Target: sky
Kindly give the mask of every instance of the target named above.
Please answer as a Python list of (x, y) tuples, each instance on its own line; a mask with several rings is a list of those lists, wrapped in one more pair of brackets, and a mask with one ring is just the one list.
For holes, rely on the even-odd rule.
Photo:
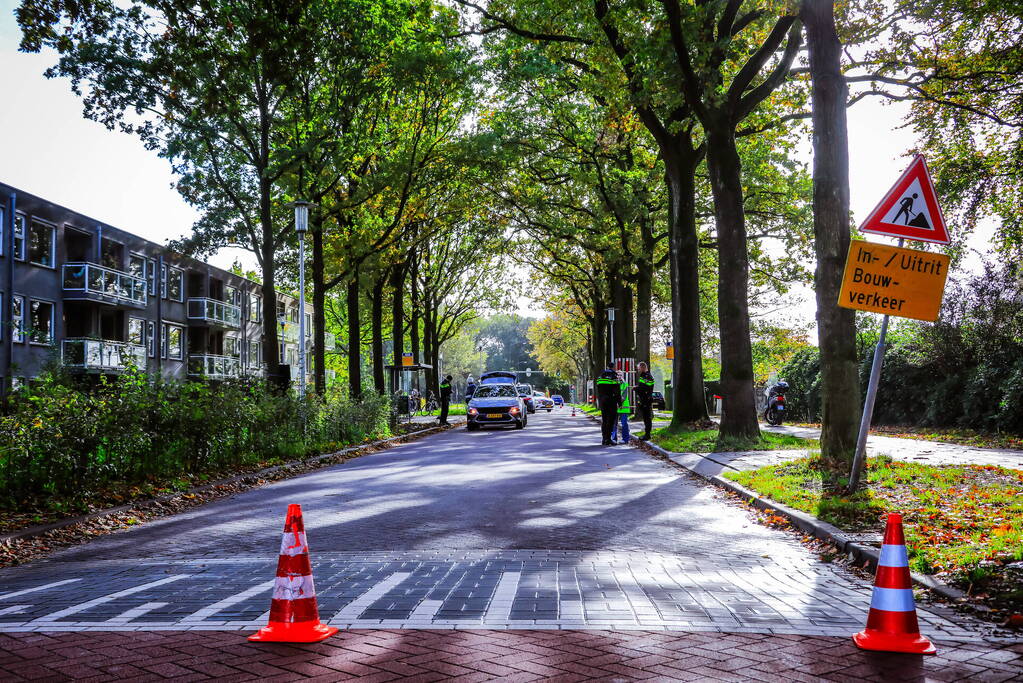
[[(17, 3), (12, 0), (0, 0), (0, 88), (4, 104), (0, 109), (0, 181), (159, 243), (188, 234), (197, 214), (173, 189), (174, 178), (168, 162), (142, 146), (138, 139), (83, 118), (81, 100), (71, 92), (68, 80), (43, 78), (43, 71), (57, 61), (53, 53), (24, 54), (17, 51), (20, 34), (13, 13)], [(915, 145), (914, 134), (900, 125), (905, 104), (885, 105), (875, 98), (858, 102), (849, 112), (851, 203), (856, 222), (861, 221), (884, 195), (910, 161), (904, 154)], [(240, 249), (224, 249), (209, 261), (225, 269), (238, 259), (248, 268), (256, 268), (253, 256)], [(795, 320), (813, 321), (812, 292), (806, 289), (792, 297), (801, 300), (793, 307)], [(522, 315), (542, 315), (527, 298), (518, 304)], [(975, 247), (983, 247), (983, 233), (977, 235)]]

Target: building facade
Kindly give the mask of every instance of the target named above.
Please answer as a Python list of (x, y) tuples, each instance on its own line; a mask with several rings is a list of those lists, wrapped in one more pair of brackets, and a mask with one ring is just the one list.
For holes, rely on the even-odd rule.
[[(278, 293), (277, 309), (267, 312), (259, 284), (7, 185), (0, 183), (0, 382), (3, 391), (38, 376), (50, 363), (59, 363), (72, 372), (92, 374), (118, 374), (133, 365), (166, 378), (219, 380), (263, 376), (263, 316), (272, 314), (279, 321), (279, 360), (290, 366), (293, 379), (298, 379), (299, 312), (297, 298)], [(305, 307), (307, 367), (311, 368), (312, 307)], [(328, 335), (327, 350), (333, 350), (333, 337)]]

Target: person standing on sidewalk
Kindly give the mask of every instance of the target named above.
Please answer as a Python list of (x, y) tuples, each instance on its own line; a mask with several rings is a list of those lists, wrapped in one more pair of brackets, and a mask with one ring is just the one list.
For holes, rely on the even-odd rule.
[(620, 384), (613, 368), (607, 367), (596, 380), (595, 385), (596, 396), (601, 415), (601, 427), (602, 441), (601, 445), (605, 446), (612, 445), (612, 435), (618, 415), (618, 408), (621, 403), (621, 393)]
[(452, 391), (452, 377), (449, 373), (440, 384), (440, 414), (439, 423), (442, 425), (448, 425), (447, 419)]
[(655, 381), (651, 373), (649, 372), (647, 363), (640, 361), (637, 366), (638, 370), (636, 391), (637, 413), (639, 417), (643, 420), (645, 432), (639, 439), (646, 441), (650, 439), (652, 427), (652, 395)]
[(621, 443), (628, 444), (630, 440), (630, 432), (628, 420), (632, 413), (629, 397), (629, 386), (626, 380), (623, 372), (619, 371), (617, 377), (619, 383), (621, 399), (617, 412), (614, 428), (611, 435), (611, 440), (613, 445), (619, 442), (618, 438), (619, 426), (621, 433)]

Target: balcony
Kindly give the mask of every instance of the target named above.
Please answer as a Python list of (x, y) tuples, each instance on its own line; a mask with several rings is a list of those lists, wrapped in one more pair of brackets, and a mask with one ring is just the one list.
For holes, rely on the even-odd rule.
[(202, 355), (188, 355), (188, 375), (206, 379), (219, 380), (237, 378), (241, 376), (241, 363), (239, 357), (206, 354)]
[(65, 367), (88, 372), (121, 372), (132, 366), (146, 370), (146, 350), (144, 346), (122, 342), (92, 339), (76, 338), (78, 339), (65, 339), (62, 343), (62, 362)]
[(147, 301), (147, 288), (145, 279), (92, 263), (76, 262), (63, 264), (63, 284), (64, 298), (68, 300), (86, 300), (118, 306), (126, 306), (136, 308), (145, 308)]
[(187, 316), (190, 324), (206, 324), (212, 326), (236, 329), (241, 326), (241, 311), (240, 307), (226, 302), (208, 298), (188, 298), (187, 303)]

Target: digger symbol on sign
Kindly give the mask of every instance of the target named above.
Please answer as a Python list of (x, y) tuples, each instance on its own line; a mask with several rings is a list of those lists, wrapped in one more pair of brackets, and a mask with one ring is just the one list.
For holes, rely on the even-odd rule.
[(907, 196), (900, 200), (900, 206), (899, 210), (892, 221), (893, 223), (898, 222), (901, 217), (905, 214), (905, 220), (903, 224), (927, 229), (931, 229), (924, 212), (916, 213), (914, 217), (912, 209), (914, 201), (918, 197), (918, 193), (913, 193), (912, 196)]

